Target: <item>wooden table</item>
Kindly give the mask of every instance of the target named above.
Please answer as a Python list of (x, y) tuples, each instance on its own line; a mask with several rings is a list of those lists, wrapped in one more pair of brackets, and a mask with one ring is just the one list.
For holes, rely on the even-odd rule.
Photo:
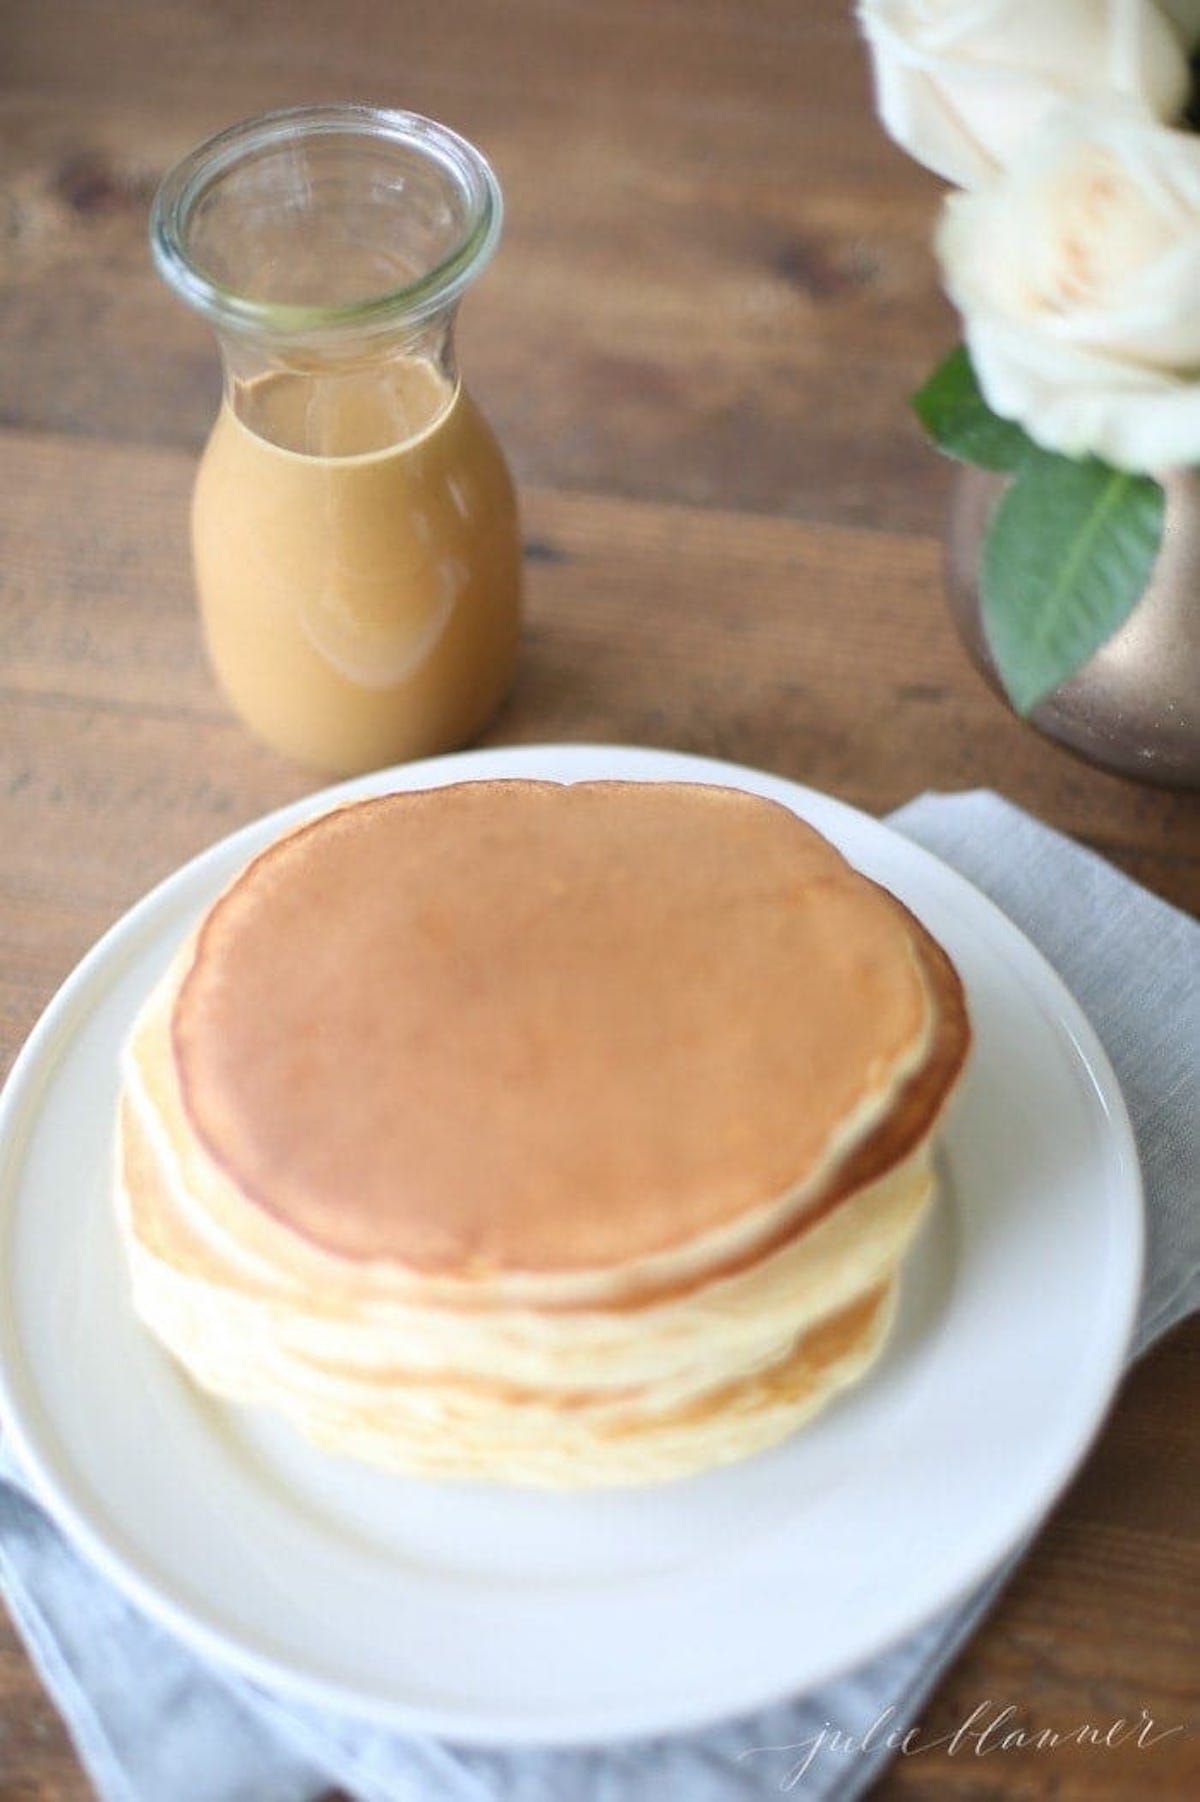
[[(464, 0), (452, 5), (208, 0), (10, 0), (0, 19), (0, 319), (0, 1058), (6, 1067), (53, 990), (98, 933), (160, 876), (235, 826), (313, 787), (315, 778), (254, 744), (227, 713), (203, 664), (189, 591), (185, 526), (190, 477), (219, 392), (212, 341), (153, 278), (145, 248), (146, 206), (167, 163), (217, 127), (267, 107), (335, 96), (403, 105), (446, 119), (487, 148), (510, 202), (504, 249), (462, 318), (461, 359), (522, 484), (530, 615), (519, 685), (485, 743), (596, 739), (673, 747), (757, 764), (882, 813), (922, 789), (989, 785), (1088, 843), (1177, 905), (1200, 902), (1200, 836), (1194, 799), (1136, 788), (1073, 761), (1013, 721), (968, 666), (947, 623), (939, 583), (939, 532), (948, 471), (917, 437), (904, 398), (955, 333), (927, 247), (939, 189), (886, 141), (874, 119), (848, 0), (607, 0), (603, 6)], [(1094, 1451), (1003, 1600), (921, 1716), (928, 1736), (952, 1732), (980, 1702), (1013, 1706), (1032, 1730), (1141, 1717), (1188, 1728), (1152, 1749), (901, 1758), (875, 1791), (880, 1798), (1134, 1798), (1200, 1795), (1200, 1449), (1191, 1428), (1200, 1360), (1200, 1324), (1178, 1330), (1129, 1380)], [(0, 1802), (76, 1802), (90, 1791), (15, 1639), (0, 1638)]]

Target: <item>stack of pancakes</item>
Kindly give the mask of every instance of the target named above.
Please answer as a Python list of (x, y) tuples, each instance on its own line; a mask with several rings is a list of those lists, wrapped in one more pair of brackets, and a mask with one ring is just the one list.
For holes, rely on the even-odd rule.
[(887, 1334), (900, 1262), (932, 1198), (931, 1134), (965, 1059), (969, 1036), (961, 985), (947, 957), (911, 915), (783, 807), (736, 790), (701, 785), (495, 781), (393, 795), (334, 811), (273, 844), (219, 898), (144, 1007), (126, 1049), (118, 1144), (119, 1207), (139, 1315), (201, 1385), (227, 1398), (279, 1408), (320, 1446), (408, 1472), (564, 1487), (657, 1481), (739, 1458), (782, 1438), (871, 1365)]

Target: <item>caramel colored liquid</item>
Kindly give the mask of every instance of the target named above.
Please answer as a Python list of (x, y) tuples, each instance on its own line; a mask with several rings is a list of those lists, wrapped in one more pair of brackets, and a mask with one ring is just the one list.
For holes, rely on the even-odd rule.
[(512, 485), (500, 450), (466, 392), (443, 388), (427, 365), (403, 364), (325, 386), (287, 375), (264, 377), (241, 391), (238, 415), (225, 403), (202, 459), (193, 501), (193, 549), (202, 618), (212, 664), (232, 704), (255, 733), (305, 764), (348, 774), (457, 747), (480, 730), (502, 697), (513, 673), (520, 611), (520, 543)]

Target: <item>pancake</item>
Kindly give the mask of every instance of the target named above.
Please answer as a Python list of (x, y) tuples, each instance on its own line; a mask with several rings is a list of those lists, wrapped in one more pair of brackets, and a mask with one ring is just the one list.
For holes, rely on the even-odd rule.
[(127, 1046), (118, 1141), (118, 1201), (139, 1313), (197, 1380), (230, 1398), (277, 1406), (320, 1444), (402, 1470), (518, 1482), (582, 1484), (659, 1480), (743, 1455), (782, 1436), (867, 1367), (881, 1346), (899, 1265), (933, 1196), (932, 1136), (970, 1042), (961, 985), (947, 957), (912, 916), (786, 809), (735, 790), (679, 784), (493, 782), (384, 797), (330, 814), (269, 847), (218, 900), (144, 1007)]

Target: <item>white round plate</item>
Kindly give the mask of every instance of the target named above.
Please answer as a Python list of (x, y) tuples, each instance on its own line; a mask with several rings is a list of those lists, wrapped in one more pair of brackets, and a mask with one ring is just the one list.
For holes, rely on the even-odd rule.
[[(1142, 1237), (1140, 1182), (1129, 1122), (1112, 1072), (1092, 1030), (1054, 973), (1005, 917), (956, 873), (878, 822), (819, 794), (741, 767), (657, 751), (581, 746), (489, 750), (392, 770), (313, 796), (237, 833), (166, 880), (106, 935), (53, 1000), (14, 1068), (0, 1105), (0, 1410), (44, 1502), (86, 1555), (153, 1616), (256, 1679), (335, 1708), (475, 1743), (593, 1742), (708, 1723), (807, 1689), (879, 1652), (980, 1579), (1034, 1525), (1063, 1487), (1096, 1432), (1120, 1372), (1139, 1290)], [(273, 1420), (203, 1399), (132, 1316), (109, 1197), (118, 1050), (136, 1007), (193, 921), (247, 859), (284, 829), (346, 798), (495, 776), (717, 781), (782, 800), (911, 906), (952, 954), (967, 984), (977, 1043), (944, 1137), (942, 1199), (906, 1271), (900, 1320), (875, 1371), (788, 1444), (734, 1467), (655, 1489), (562, 1496), (405, 1481), (318, 1454)]]

